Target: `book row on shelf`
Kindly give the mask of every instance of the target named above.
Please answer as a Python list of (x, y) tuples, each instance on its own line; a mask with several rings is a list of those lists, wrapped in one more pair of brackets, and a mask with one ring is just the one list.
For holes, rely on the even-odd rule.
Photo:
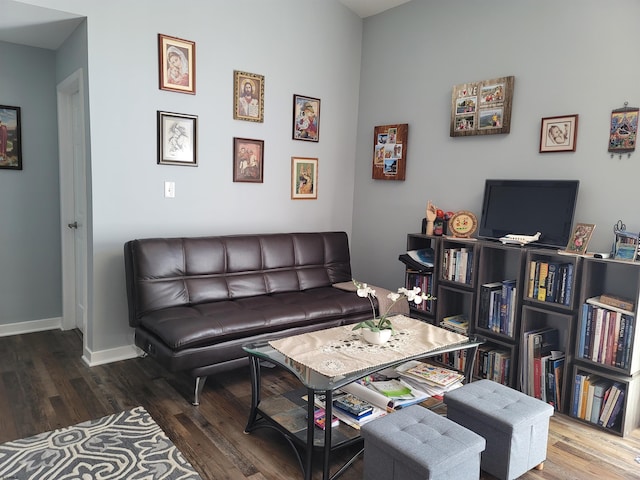
[(573, 275), (574, 267), (573, 263), (562, 263), (532, 260), (529, 267), (528, 289), (527, 294), (528, 297), (541, 301), (566, 305), (570, 304), (573, 281)]
[(478, 352), (474, 369), (474, 376), (478, 378), (487, 379), (503, 384), (508, 384), (510, 378), (512, 361), (510, 352), (483, 345), (478, 348)]
[(522, 392), (553, 405), (555, 409), (560, 409), (562, 405), (563, 391), (563, 383), (565, 363), (565, 353), (559, 350), (559, 331), (554, 328), (543, 328), (523, 333), (523, 346), (521, 352), (522, 366), (521, 371), (522, 375), (521, 382)]
[[(433, 273), (428, 273), (408, 272), (406, 278), (406, 288), (411, 289), (415, 287), (420, 287), (421, 291), (434, 295), (433, 282)], [(429, 312), (433, 309), (433, 301), (424, 301), (417, 305), (412, 305), (412, 308)]]
[(517, 304), (517, 296), (516, 279), (484, 284), (480, 286), (480, 305), (477, 322), (478, 327), (510, 336), (514, 335)]
[(470, 283), (472, 271), (473, 271), (473, 251), (464, 247), (459, 248), (446, 248), (443, 253), (442, 262), (442, 274), (441, 278), (445, 280), (453, 281), (461, 283)]
[(606, 428), (619, 428), (626, 390), (622, 384), (601, 377), (597, 375), (584, 372), (577, 372), (574, 381), (574, 394), (571, 415), (575, 417)]
[(632, 312), (625, 311), (600, 303), (597, 296), (586, 300), (582, 307), (582, 316), (580, 326), (580, 335), (577, 356), (598, 363), (628, 370), (630, 363), (630, 355), (633, 338), (634, 316)]

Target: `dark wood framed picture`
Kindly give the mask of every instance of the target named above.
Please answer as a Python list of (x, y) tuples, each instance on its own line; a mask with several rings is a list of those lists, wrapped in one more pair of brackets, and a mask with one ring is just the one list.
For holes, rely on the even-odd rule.
[(157, 111), (158, 131), (158, 164), (171, 165), (197, 166), (197, 116), (185, 114)]
[(23, 166), (22, 162), (21, 141), (21, 107), (0, 105), (0, 169), (5, 169), (22, 170)]
[(500, 134), (509, 133), (510, 129), (511, 112), (514, 84), (514, 76), (508, 76), (476, 82), (455, 85), (452, 92), (450, 130), (450, 137), (478, 135)]
[(291, 171), (292, 175), (291, 188), (291, 198), (296, 200), (305, 199), (317, 199), (318, 181), (318, 158), (292, 157)]
[(297, 140), (316, 142), (319, 141), (320, 113), (320, 99), (294, 94), (293, 97), (293, 126), (292, 139)]
[(374, 127), (374, 141), (372, 172), (372, 178), (380, 180), (405, 180), (407, 152), (408, 124), (395, 124)]
[(159, 33), (158, 37), (159, 55), (159, 67), (160, 89), (176, 92), (191, 94), (195, 94), (196, 90), (195, 85), (195, 81), (196, 77), (195, 72), (195, 42), (165, 35)]
[(542, 118), (541, 124), (540, 143), (540, 153), (559, 152), (576, 152), (577, 137), (578, 115), (576, 114), (571, 115)]
[(264, 159), (264, 140), (259, 140), (233, 137), (233, 182), (242, 182), (263, 183)]
[(255, 122), (264, 122), (264, 76), (256, 74), (238, 71), (234, 71), (234, 119)]

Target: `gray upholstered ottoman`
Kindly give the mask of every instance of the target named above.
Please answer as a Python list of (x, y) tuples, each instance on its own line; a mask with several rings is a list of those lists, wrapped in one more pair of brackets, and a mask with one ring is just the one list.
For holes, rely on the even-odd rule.
[(489, 380), (479, 380), (445, 394), (444, 401), (447, 406), (447, 417), (484, 437), (488, 446), (482, 455), (481, 469), (503, 480), (510, 480), (518, 477), (535, 467), (541, 467), (546, 458), (549, 420), (553, 412), (553, 407), (539, 400), (503, 385)]
[(414, 405), (377, 419), (362, 426), (361, 433), (364, 440), (364, 479), (369, 480), (455, 480), (478, 479), (480, 474), (480, 453), (485, 449), (485, 439), (469, 430), (419, 405)]

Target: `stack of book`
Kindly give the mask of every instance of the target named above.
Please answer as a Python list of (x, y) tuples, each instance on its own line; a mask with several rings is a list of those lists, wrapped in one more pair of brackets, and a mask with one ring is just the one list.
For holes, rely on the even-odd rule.
[(550, 327), (523, 332), (521, 366), (522, 379), (521, 377), (522, 392), (551, 404), (557, 409), (561, 409), (563, 393), (562, 389), (565, 358), (564, 352), (558, 350), (559, 346), (559, 330)]
[(425, 392), (431, 396), (440, 396), (449, 391), (461, 386), (464, 379), (464, 375), (457, 371), (423, 362), (415, 361), (409, 361), (395, 368), (405, 382), (419, 385)]
[(505, 385), (509, 385), (511, 374), (511, 352), (488, 345), (483, 345), (478, 348), (474, 374), (477, 377), (491, 380)]
[(478, 327), (487, 329), (493, 332), (513, 336), (515, 323), (515, 313), (517, 310), (517, 295), (516, 280), (503, 280), (505, 281), (494, 282), (481, 285), (480, 292), (480, 304), (478, 316)]
[(463, 335), (468, 335), (468, 320), (466, 314), (458, 314), (456, 315), (448, 316), (442, 319), (440, 326), (443, 328), (459, 333)]
[(558, 263), (532, 260), (529, 266), (529, 273), (527, 297), (546, 302), (556, 303), (564, 305), (570, 305), (573, 273), (574, 266), (570, 263)]

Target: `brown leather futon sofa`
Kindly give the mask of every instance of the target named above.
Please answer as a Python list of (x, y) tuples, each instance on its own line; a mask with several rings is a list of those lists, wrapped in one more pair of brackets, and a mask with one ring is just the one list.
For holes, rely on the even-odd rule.
[(348, 238), (345, 232), (261, 234), (181, 238), (152, 238), (131, 240), (124, 245), (124, 253), (129, 314), (129, 323), (135, 330), (135, 344), (171, 372), (186, 372), (195, 379), (193, 404), (197, 405), (207, 376), (223, 369), (239, 366), (248, 359), (241, 346), (250, 341), (282, 337), (319, 329), (353, 323), (372, 317), (371, 306), (367, 299), (331, 286), (352, 279)]

